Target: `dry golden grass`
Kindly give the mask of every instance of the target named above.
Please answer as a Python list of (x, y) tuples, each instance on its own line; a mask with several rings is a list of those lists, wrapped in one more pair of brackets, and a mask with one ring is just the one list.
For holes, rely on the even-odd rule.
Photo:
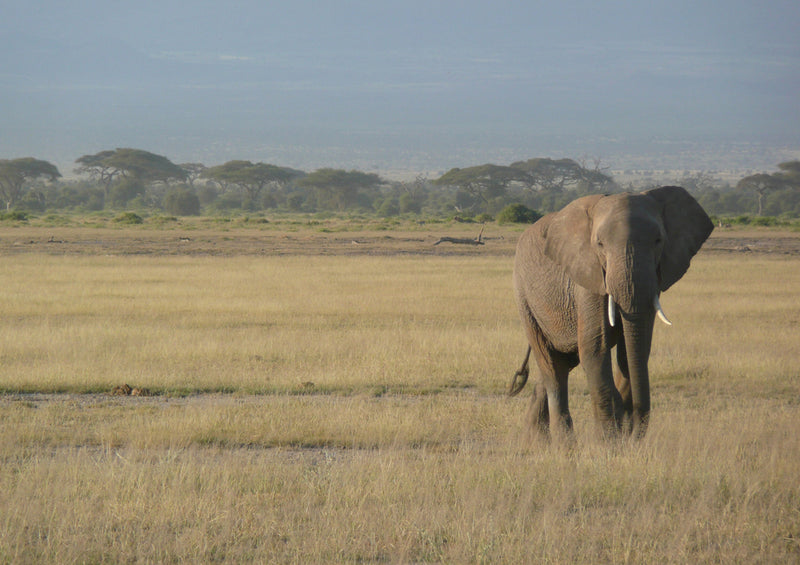
[[(800, 281), (800, 259), (740, 254), (698, 256), (687, 276), (661, 299), (674, 327), (657, 327), (651, 363), (654, 412), (648, 436), (639, 443), (606, 444), (596, 438), (584, 376), (577, 370), (570, 385), (578, 446), (573, 450), (527, 443), (521, 427), (527, 399), (502, 396), (525, 348), (510, 291), (511, 260), (505, 256), (258, 257), (60, 256), (21, 253), (0, 267), (3, 304), (0, 320), (0, 397), (0, 562), (100, 562), (149, 561), (321, 563), (334, 562), (577, 563), (800, 562), (800, 443), (797, 439), (800, 362), (797, 355)], [(114, 397), (106, 393), (123, 382), (152, 390), (156, 397)]]
[(376, 257), (227, 257), (223, 258), (57, 257), (22, 255), (5, 265), (0, 279), (5, 297), (2, 331), (3, 390), (99, 392), (125, 382), (163, 392), (204, 391), (276, 392), (305, 389), (310, 381), (317, 392), (419, 391), (445, 387), (501, 388), (494, 359), (499, 349), (518, 352), (523, 346), (509, 293), (508, 259)]

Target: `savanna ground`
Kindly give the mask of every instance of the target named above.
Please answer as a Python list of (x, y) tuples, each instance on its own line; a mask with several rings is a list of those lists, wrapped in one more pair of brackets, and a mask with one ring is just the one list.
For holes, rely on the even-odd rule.
[[(650, 366), (654, 409), (649, 434), (640, 442), (603, 443), (596, 435), (583, 372), (575, 370), (569, 387), (578, 445), (573, 449), (528, 442), (522, 427), (530, 387), (516, 399), (504, 394), (525, 347), (511, 292), (512, 256), (521, 228), (487, 226), (485, 246), (434, 244), (440, 237), (475, 238), (480, 227), (469, 225), (358, 226), (333, 222), (214, 225), (174, 219), (162, 226), (27, 225), (0, 228), (0, 562), (164, 562), (733, 563), (800, 563), (800, 445), (797, 429), (800, 412), (800, 233), (717, 229), (682, 281), (661, 298), (673, 327), (657, 326)], [(111, 396), (111, 389), (124, 383), (149, 389), (153, 396)]]

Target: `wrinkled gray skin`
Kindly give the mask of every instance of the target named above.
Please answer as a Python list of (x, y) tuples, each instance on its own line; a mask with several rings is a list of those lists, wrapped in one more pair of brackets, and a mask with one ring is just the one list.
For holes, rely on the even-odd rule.
[[(567, 395), (568, 373), (580, 363), (586, 373), (595, 415), (606, 435), (614, 436), (624, 431), (640, 438), (646, 431), (650, 409), (648, 362), (656, 313), (655, 299), (683, 276), (693, 257), (714, 228), (712, 222), (698, 203), (683, 188), (667, 186), (636, 194), (593, 195), (577, 199), (558, 212), (547, 215), (528, 228), (517, 245), (514, 280), (517, 302), (530, 347), (522, 367), (515, 376), (509, 394), (517, 394), (527, 382), (529, 357), (532, 352), (541, 376), (536, 383), (528, 416), (531, 427), (548, 437), (550, 431), (569, 434), (572, 428)], [(616, 305), (614, 326), (610, 325), (609, 294)]]

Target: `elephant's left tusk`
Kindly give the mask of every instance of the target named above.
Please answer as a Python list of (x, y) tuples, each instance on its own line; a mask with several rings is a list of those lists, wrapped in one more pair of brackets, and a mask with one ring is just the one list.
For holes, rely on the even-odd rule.
[(614, 328), (616, 321), (616, 312), (615, 303), (613, 298), (609, 293), (608, 298), (608, 317), (610, 326)]
[(662, 307), (661, 307), (658, 295), (656, 295), (654, 299), (654, 306), (660, 320), (667, 325), (671, 326), (672, 322), (668, 319), (663, 311)]

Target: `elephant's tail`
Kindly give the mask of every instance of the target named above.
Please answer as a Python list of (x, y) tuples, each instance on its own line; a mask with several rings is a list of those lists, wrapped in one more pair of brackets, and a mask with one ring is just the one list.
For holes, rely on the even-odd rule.
[(528, 364), (531, 351), (531, 347), (529, 345), (521, 368), (515, 373), (509, 388), (508, 395), (513, 396), (517, 395), (525, 386), (527, 382), (529, 374), (529, 369)]

